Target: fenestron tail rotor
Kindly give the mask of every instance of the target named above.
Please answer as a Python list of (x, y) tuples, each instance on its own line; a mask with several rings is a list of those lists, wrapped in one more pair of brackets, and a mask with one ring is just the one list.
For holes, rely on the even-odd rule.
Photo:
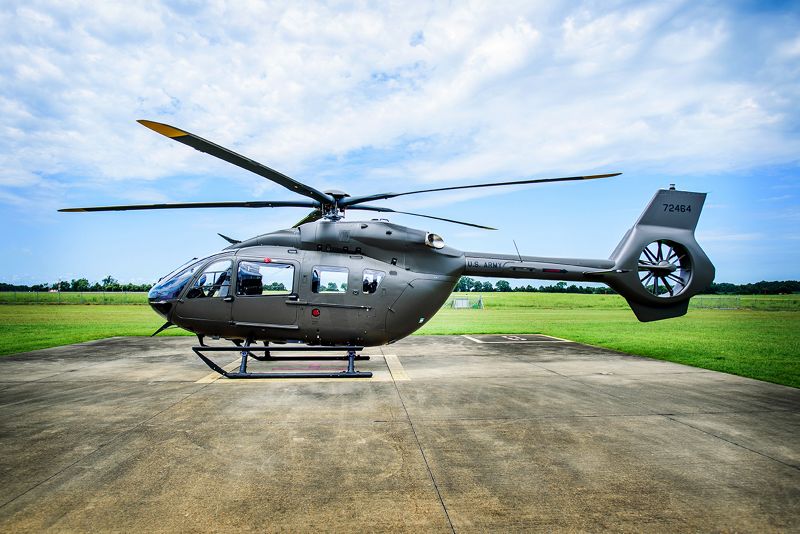
[(692, 266), (688, 250), (682, 245), (674, 241), (662, 239), (650, 243), (643, 248), (639, 260), (638, 268), (640, 281), (646, 290), (655, 296), (662, 298), (671, 298), (679, 295), (688, 287), (691, 277)]
[(324, 218), (335, 222), (344, 217), (345, 210), (350, 209), (388, 213), (395, 213), (438, 220), (482, 229), (496, 230), (487, 226), (429, 215), (400, 211), (378, 206), (363, 204), (370, 201), (381, 200), (415, 194), (466, 189), (595, 179), (613, 177), (622, 173), (618, 173), (552, 178), (546, 178), (434, 188), (396, 193), (381, 193), (351, 197), (342, 191), (321, 191), (287, 176), (260, 163), (186, 131), (167, 124), (146, 120), (138, 120), (139, 123), (160, 134), (218, 158), (263, 177), (309, 199), (294, 201), (243, 201), (170, 203), (72, 208), (59, 209), (63, 212), (85, 212), (207, 208), (252, 208), (297, 207), (312, 208), (312, 211), (294, 225), (295, 227)]

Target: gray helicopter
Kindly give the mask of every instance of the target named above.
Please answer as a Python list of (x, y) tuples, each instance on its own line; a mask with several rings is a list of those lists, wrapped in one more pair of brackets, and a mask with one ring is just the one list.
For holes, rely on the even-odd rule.
[[(685, 315), (690, 297), (710, 286), (716, 270), (693, 236), (707, 194), (669, 189), (658, 190), (633, 227), (629, 229), (608, 259), (576, 259), (466, 252), (451, 247), (437, 234), (393, 224), (385, 220), (343, 221), (346, 210), (401, 213), (490, 230), (487, 226), (426, 215), (398, 211), (368, 202), (421, 193), (501, 186), (608, 178), (621, 173), (501, 182), (357, 196), (334, 190), (321, 192), (268, 167), (190, 133), (162, 123), (140, 120), (141, 124), (161, 134), (271, 180), (307, 199), (276, 201), (208, 202), (69, 208), (58, 211), (77, 212), (229, 207), (242, 208), (305, 207), (313, 210), (291, 228), (239, 241), (222, 235), (231, 245), (216, 254), (192, 261), (160, 279), (149, 293), (149, 305), (167, 321), (154, 335), (173, 325), (197, 334), (200, 345), (192, 348), (210, 368), (229, 378), (341, 377), (369, 377), (372, 373), (355, 371), (354, 361), (369, 358), (356, 354), (365, 347), (392, 343), (407, 336), (429, 321), (446, 300), (462, 275), (473, 276), (595, 282), (607, 284), (625, 298), (640, 321), (652, 321)], [(347, 353), (325, 359), (347, 359), (347, 369), (336, 373), (248, 373), (248, 359), (267, 360), (324, 359), (318, 356), (278, 356), (274, 355), (308, 350), (310, 345), (315, 351)], [(226, 372), (203, 353), (240, 351), (242, 360), (237, 372)], [(235, 346), (207, 346), (204, 337), (231, 339)]]

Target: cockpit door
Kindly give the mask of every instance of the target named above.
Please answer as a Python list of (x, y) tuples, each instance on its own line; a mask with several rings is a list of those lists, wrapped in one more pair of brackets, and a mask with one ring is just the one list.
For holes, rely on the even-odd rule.
[(218, 322), (221, 328), (227, 326), (231, 318), (233, 260), (229, 259), (221, 259), (211, 263), (204, 268), (200, 275), (196, 277), (177, 306), (175, 312), (180, 318), (191, 321), (201, 331), (218, 331), (220, 328), (206, 328)]

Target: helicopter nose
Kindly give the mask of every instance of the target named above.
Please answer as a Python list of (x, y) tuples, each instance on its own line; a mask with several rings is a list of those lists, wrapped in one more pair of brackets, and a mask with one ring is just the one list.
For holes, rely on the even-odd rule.
[(154, 300), (150, 300), (149, 304), (153, 310), (165, 319), (168, 320), (173, 307), (173, 301)]

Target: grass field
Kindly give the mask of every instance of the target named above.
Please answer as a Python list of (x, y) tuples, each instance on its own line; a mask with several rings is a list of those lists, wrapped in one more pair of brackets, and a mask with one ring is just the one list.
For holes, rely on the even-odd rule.
[[(692, 309), (686, 317), (651, 323), (639, 323), (620, 297), (612, 295), (577, 295), (529, 293), (483, 293), (486, 310), (457, 310), (444, 308), (418, 333), (425, 334), (513, 333), (542, 333), (621, 351), (800, 387), (800, 311), (795, 307), (787, 311)], [(9, 306), (0, 306), (0, 355), (114, 336), (149, 335), (164, 322), (148, 306), (134, 305), (100, 306), (64, 305), (60, 306), (44, 305)], [(183, 335), (184, 331), (172, 329), (159, 335)]]
[(9, 291), (0, 293), (0, 304), (135, 304), (146, 305), (148, 301), (146, 292), (32, 292)]
[[(594, 308), (614, 308), (627, 309), (627, 305), (623, 299), (617, 295), (597, 295), (542, 293), (513, 293), (458, 293), (453, 296), (468, 296), (474, 300), (481, 294), (488, 308), (510, 307), (561, 308), (589, 307)], [(0, 292), (0, 304), (90, 304), (107, 305), (130, 304), (146, 305), (148, 301), (146, 292)], [(696, 309), (742, 309), (765, 310), (800, 310), (800, 295), (702, 295), (693, 298), (690, 302), (690, 307)]]

